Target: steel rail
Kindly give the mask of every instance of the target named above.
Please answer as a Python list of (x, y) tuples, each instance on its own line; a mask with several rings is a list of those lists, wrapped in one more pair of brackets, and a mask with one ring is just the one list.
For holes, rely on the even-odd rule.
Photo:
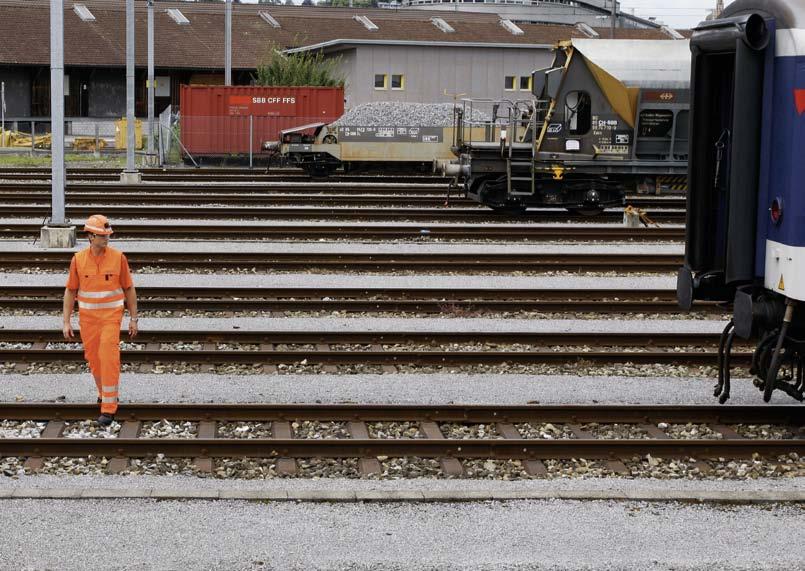
[[(127, 252), (128, 260), (135, 269), (145, 266), (164, 268), (239, 268), (285, 270), (335, 269), (351, 271), (364, 270), (426, 270), (433, 271), (456, 270), (469, 270), (486, 272), (503, 271), (547, 271), (551, 270), (594, 271), (675, 272), (682, 264), (682, 256), (674, 254), (555, 254), (530, 253), (508, 254), (484, 253), (419, 253), (375, 254), (271, 252), (261, 253), (235, 252)], [(0, 252), (0, 269), (20, 268), (57, 268), (66, 270), (73, 254), (71, 251), (36, 251), (32, 252)]]
[(153, 456), (209, 458), (225, 457), (280, 458), (326, 457), (330, 458), (390, 456), (394, 457), (526, 459), (611, 459), (650, 455), (657, 457), (714, 457), (749, 458), (756, 454), (774, 456), (805, 452), (805, 441), (797, 440), (586, 440), (518, 440), (496, 439), (473, 440), (429, 439), (384, 440), (376, 439), (219, 439), (57, 438), (0, 439), (0, 456), (57, 456), (80, 457), (89, 456), (137, 458)]
[[(411, 195), (399, 194), (366, 194), (356, 195), (313, 193), (284, 194), (264, 193), (239, 194), (189, 193), (176, 192), (168, 193), (91, 193), (71, 192), (66, 194), (68, 202), (73, 205), (126, 204), (136, 205), (143, 204), (222, 204), (228, 206), (259, 205), (282, 205), (365, 206), (378, 205), (391, 206), (444, 207), (446, 194)], [(18, 203), (27, 205), (48, 203), (50, 199), (50, 192), (26, 192), (4, 193), (0, 191), (0, 198), (10, 203)], [(472, 201), (452, 194), (450, 200), (451, 206), (474, 206)]]
[[(493, 226), (487, 225), (472, 226), (458, 225), (430, 225), (425, 228), (416, 226), (318, 225), (245, 225), (237, 228), (237, 238), (249, 238), (283, 240), (288, 239), (363, 239), (380, 240), (421, 238), (426, 237), (459, 240), (470, 240), (475, 239), (517, 241), (538, 240), (560, 240), (564, 242), (589, 241), (629, 241), (652, 242), (683, 241), (685, 234), (684, 228), (628, 228), (616, 226), (609, 228), (597, 226), (581, 226), (570, 229), (529, 225), (510, 224)], [(233, 232), (232, 224), (190, 224), (166, 225), (115, 223), (115, 232), (128, 238), (219, 239), (231, 239)], [(0, 229), (0, 237), (11, 238), (21, 238), (40, 235), (41, 224), (18, 223), (4, 223)]]
[[(674, 347), (689, 345), (717, 347), (719, 341), (719, 333), (670, 333), (666, 332), (648, 333), (630, 333), (612, 332), (598, 333), (576, 332), (482, 331), (423, 331), (419, 330), (379, 331), (308, 331), (286, 330), (245, 330), (241, 329), (221, 330), (144, 330), (139, 332), (137, 343), (172, 343), (177, 342), (257, 344), (261, 343), (284, 344), (424, 344), (439, 343), (444, 344), (477, 342), (522, 344), (546, 346), (585, 345), (639, 347)], [(46, 328), (11, 328), (5, 327), (0, 330), (0, 341), (45, 343), (64, 342), (61, 330)], [(76, 333), (80, 335), (80, 329), (76, 328)]]
[[(188, 170), (183, 172), (142, 169), (143, 180), (159, 182), (175, 180), (180, 181), (238, 182), (243, 181), (290, 181), (339, 182), (370, 182), (374, 183), (395, 182), (406, 182), (414, 184), (447, 184), (449, 180), (437, 175), (361, 175), (337, 173), (324, 180), (311, 178), (300, 170), (271, 170), (267, 172), (263, 169), (247, 170), (235, 172), (211, 172), (212, 169), (205, 168), (198, 170)], [(66, 175), (68, 180), (81, 181), (114, 182), (119, 180), (119, 170), (108, 169), (104, 172), (93, 172), (69, 169)], [(39, 181), (50, 178), (50, 171), (40, 170), (27, 171), (13, 168), (0, 169), (0, 179)]]
[[(477, 207), (423, 208), (398, 208), (300, 207), (279, 207), (175, 206), (131, 206), (110, 205), (102, 207), (105, 213), (113, 218), (155, 218), (210, 219), (219, 218), (267, 219), (271, 218), (353, 220), (361, 221), (374, 220), (459, 220), (463, 221), (522, 220), (534, 221), (547, 220), (566, 220), (605, 221), (622, 220), (623, 214), (619, 212), (605, 212), (593, 218), (574, 215), (564, 210), (539, 211), (529, 212), (521, 216), (514, 217)], [(10, 218), (47, 216), (49, 205), (0, 205), (0, 216)], [(650, 213), (653, 221), (668, 223), (684, 223), (686, 212), (678, 210), (665, 210)], [(88, 206), (68, 206), (66, 214), (80, 220), (95, 212)]]
[[(805, 406), (797, 405), (601, 405), (560, 404), (556, 405), (476, 405), (454, 404), (436, 405), (404, 404), (344, 404), (202, 403), (122, 403), (116, 417), (118, 421), (134, 420), (147, 421), (215, 421), (224, 422), (247, 421), (261, 422), (294, 420), (388, 422), (417, 421), (472, 423), (521, 422), (549, 423), (603, 423), (644, 424), (673, 423), (722, 424), (769, 424), (798, 426), (805, 424)], [(69, 403), (0, 403), (0, 420), (84, 420), (96, 414), (98, 405)]]
[[(308, 418), (344, 419), (354, 423), (372, 420), (402, 420), (507, 423), (519, 421), (556, 422), (613, 422), (612, 418), (622, 418), (621, 422), (646, 423), (661, 420), (683, 422), (715, 417), (717, 422), (750, 422), (750, 418), (802, 426), (803, 407), (763, 407), (766, 412), (754, 412), (752, 407), (724, 407), (690, 414), (683, 410), (650, 410), (643, 406), (631, 412), (626, 406), (614, 411), (612, 407), (567, 407), (564, 411), (556, 407), (408, 407), (404, 409), (392, 406), (349, 407), (320, 405), (317, 409), (306, 404), (298, 408), (257, 405), (209, 405), (185, 405), (177, 417), (173, 405), (122, 405), (118, 414), (120, 420), (137, 423), (147, 420), (195, 418), (212, 426), (209, 436), (192, 439), (146, 439), (129, 436), (111, 439), (49, 437), (20, 439), (0, 439), (0, 456), (20, 456), (27, 457), (58, 456), (77, 457), (91, 455), (120, 458), (163, 456), (205, 458), (237, 456), (263, 458), (413, 456), (442, 458), (557, 459), (585, 458), (613, 460), (649, 454), (660, 457), (715, 457), (746, 458), (757, 454), (771, 456), (805, 452), (805, 439), (761, 440), (728, 437), (721, 440), (678, 440), (667, 438), (620, 440), (588, 438), (546, 440), (512, 438), (463, 440), (440, 438), (376, 439), (369, 438), (315, 439), (272, 438), (254, 439), (215, 438), (215, 421), (252, 419), (279, 422)], [(0, 416), (61, 422), (70, 419), (84, 419), (95, 414), (96, 408), (84, 405), (2, 405)]]
[[(358, 288), (263, 288), (186, 287), (178, 288), (137, 286), (141, 312), (150, 310), (269, 311), (423, 312), (430, 313), (515, 311), (621, 313), (679, 313), (675, 290), (628, 290), (460, 289)], [(48, 286), (5, 286), (0, 297), (0, 308), (62, 311), (63, 288)], [(701, 302), (696, 305), (697, 310), (718, 310), (715, 303)]]
[[(241, 194), (245, 192), (252, 192), (266, 194), (279, 194), (291, 192), (300, 192), (309, 193), (314, 191), (344, 194), (363, 194), (370, 193), (387, 194), (391, 193), (422, 194), (445, 193), (449, 189), (446, 184), (399, 182), (366, 182), (278, 181), (261, 184), (257, 181), (241, 181), (246, 184), (228, 183), (205, 183), (192, 181), (185, 182), (155, 182), (137, 185), (126, 185), (118, 183), (75, 183), (66, 185), (67, 196), (75, 192), (89, 192), (113, 196), (119, 194), (133, 194), (139, 192), (154, 194), (162, 193), (191, 192), (202, 194), (214, 193), (225, 194)], [(16, 183), (0, 182), (0, 193), (5, 194), (22, 192), (47, 192), (49, 184), (36, 182), (20, 184)]]
[[(121, 350), (121, 362), (149, 365), (171, 363), (276, 365), (285, 364), (308, 365), (392, 365), (440, 366), (516, 364), (521, 365), (586, 363), (601, 365), (626, 364), (656, 365), (715, 366), (717, 357), (715, 350), (706, 352), (658, 351), (603, 351), (599, 350), (579, 351), (384, 351), (348, 351), (298, 350), (294, 351), (184, 350), (145, 350)], [(0, 349), (0, 361), (11, 363), (80, 363), (84, 361), (83, 350), (25, 349)], [(731, 358), (732, 365), (744, 367), (751, 363), (752, 353), (748, 351), (734, 351)]]
[[(282, 331), (145, 331), (140, 333), (136, 342), (144, 349), (126, 349), (121, 352), (122, 362), (146, 364), (173, 362), (194, 363), (239, 363), (273, 365), (288, 363), (315, 365), (361, 364), (378, 365), (423, 365), (524, 364), (607, 363), (711, 365), (715, 363), (718, 334), (622, 334), (499, 332), (330, 332)], [(0, 349), (0, 361), (19, 363), (50, 362), (80, 362), (85, 360), (81, 349), (46, 349), (47, 343), (64, 343), (61, 331), (46, 329), (2, 329), (0, 340), (9, 343), (32, 343), (32, 348)], [(538, 350), (519, 351), (505, 350), (422, 350), (417, 346), (460, 345), (474, 342), (496, 344), (506, 343), (542, 347)], [(735, 366), (745, 366), (751, 362), (751, 350), (736, 347), (731, 360)], [(259, 344), (259, 350), (218, 349), (218, 344)], [(200, 347), (182, 350), (160, 349), (162, 343), (191, 343)], [(308, 348), (281, 350), (276, 345), (315, 345), (315, 349)], [(697, 351), (679, 350), (680, 346), (708, 347)], [(397, 347), (384, 350), (383, 345), (410, 346), (409, 350)], [(365, 347), (333, 349), (341, 345), (361, 345)]]

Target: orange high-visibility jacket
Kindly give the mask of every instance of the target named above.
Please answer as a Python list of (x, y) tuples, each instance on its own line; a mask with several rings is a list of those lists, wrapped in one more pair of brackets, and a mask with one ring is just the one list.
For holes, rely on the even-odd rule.
[(96, 263), (88, 248), (75, 254), (76, 264), (80, 285), (77, 294), (79, 313), (101, 318), (115, 318), (122, 315), (125, 297), (120, 281), (122, 261), (122, 252), (108, 246), (100, 264)]

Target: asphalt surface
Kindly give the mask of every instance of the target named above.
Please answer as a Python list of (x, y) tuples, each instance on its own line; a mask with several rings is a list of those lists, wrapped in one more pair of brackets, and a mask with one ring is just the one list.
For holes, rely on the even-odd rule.
[(800, 529), (803, 513), (801, 507), (725, 508), (672, 504), (554, 501), (418, 505), (396, 504), (280, 504), (233, 501), (99, 501), (95, 502), (7, 500), (0, 512), (0, 569), (199, 569), (222, 570), (252, 569), (383, 570), (616, 569), (620, 570), (691, 569), (801, 569), (805, 563), (802, 551), (796, 549), (795, 530)]

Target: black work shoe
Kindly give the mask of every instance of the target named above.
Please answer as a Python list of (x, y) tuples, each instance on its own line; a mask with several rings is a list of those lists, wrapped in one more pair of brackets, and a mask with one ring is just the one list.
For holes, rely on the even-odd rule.
[(99, 425), (104, 427), (109, 426), (113, 423), (114, 419), (114, 415), (112, 414), (103, 413), (98, 417), (97, 421)]

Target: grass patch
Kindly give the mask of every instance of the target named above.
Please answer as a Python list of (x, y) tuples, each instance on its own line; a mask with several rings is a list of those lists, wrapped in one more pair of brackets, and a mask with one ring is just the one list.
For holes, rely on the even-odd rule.
[[(65, 162), (71, 165), (78, 165), (85, 164), (89, 166), (106, 167), (124, 167), (126, 164), (126, 155), (117, 156), (101, 155), (100, 157), (96, 157), (90, 154), (65, 153)], [(37, 155), (31, 156), (27, 154), (0, 154), (0, 167), (47, 167), (51, 166), (51, 159), (50, 155)]]

